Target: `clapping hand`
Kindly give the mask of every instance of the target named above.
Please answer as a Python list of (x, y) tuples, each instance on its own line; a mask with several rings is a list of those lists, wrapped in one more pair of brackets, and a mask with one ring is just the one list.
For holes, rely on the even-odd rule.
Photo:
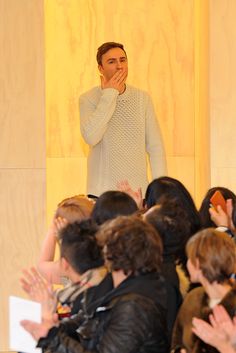
[(138, 190), (133, 190), (130, 185), (128, 181), (127, 180), (123, 180), (119, 182), (118, 181), (117, 186), (118, 190), (126, 193), (131, 197), (133, 198), (137, 205), (139, 209), (142, 209), (143, 207), (143, 201), (141, 188), (136, 189)]
[(42, 319), (50, 318), (55, 313), (56, 309), (57, 302), (56, 297), (53, 291), (52, 286), (50, 283), (43, 279), (34, 267), (29, 270), (23, 270), (24, 278), (23, 276), (20, 280), (22, 288), (28, 295), (30, 299), (41, 303), (42, 307)]

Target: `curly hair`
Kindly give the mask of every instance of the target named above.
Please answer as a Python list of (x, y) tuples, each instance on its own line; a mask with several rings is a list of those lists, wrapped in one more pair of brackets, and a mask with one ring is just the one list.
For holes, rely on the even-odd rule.
[(105, 243), (104, 252), (105, 260), (109, 265), (111, 271), (123, 270), (126, 275), (131, 274), (135, 275), (160, 270), (162, 259), (162, 243), (159, 235), (153, 227), (138, 217), (134, 216), (120, 216), (115, 219), (104, 224), (98, 233), (98, 237), (100, 236), (105, 237)]

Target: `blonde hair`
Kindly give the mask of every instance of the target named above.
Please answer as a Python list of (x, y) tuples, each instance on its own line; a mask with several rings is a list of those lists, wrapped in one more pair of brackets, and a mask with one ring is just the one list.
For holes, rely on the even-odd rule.
[(55, 215), (55, 217), (60, 217), (64, 218), (70, 223), (72, 223), (76, 221), (81, 221), (90, 217), (94, 205), (94, 201), (90, 199), (83, 195), (75, 195), (75, 196), (67, 198), (63, 200), (58, 204), (57, 209)]

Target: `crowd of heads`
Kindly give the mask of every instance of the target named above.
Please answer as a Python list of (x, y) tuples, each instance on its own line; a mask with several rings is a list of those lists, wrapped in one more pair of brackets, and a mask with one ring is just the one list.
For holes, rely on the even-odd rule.
[[(59, 245), (61, 261), (67, 261), (76, 273), (81, 276), (94, 269), (105, 267), (109, 273), (122, 272), (124, 276), (139, 276), (154, 272), (160, 274), (168, 281), (174, 279), (170, 273), (174, 269), (176, 277), (177, 275), (178, 264), (187, 280), (204, 286), (206, 283), (214, 289), (215, 284), (222, 286), (232, 286), (232, 276), (236, 271), (235, 231), (236, 217), (236, 195), (228, 189), (221, 187), (211, 188), (206, 194), (198, 211), (189, 192), (181, 182), (173, 178), (164, 176), (154, 180), (148, 185), (142, 205), (142, 210), (138, 209), (137, 201), (127, 192), (109, 190), (96, 199), (80, 195), (68, 198), (59, 203), (55, 215), (55, 219), (64, 220), (64, 224), (58, 231), (57, 240)], [(215, 219), (213, 223), (211, 212), (211, 199), (216, 190), (220, 191), (228, 204), (226, 218), (231, 236), (216, 229), (218, 225)], [(179, 287), (180, 278), (173, 285)]]
[[(121, 266), (119, 261), (122, 261), (122, 268), (126, 273), (130, 271), (134, 273), (141, 271), (159, 269), (162, 260), (171, 256), (176, 264), (180, 264), (185, 270), (188, 257), (194, 263), (197, 257), (205, 275), (206, 269), (217, 269), (216, 263), (210, 264), (211, 260), (220, 261), (220, 266), (225, 264), (227, 271), (222, 266), (222, 270), (226, 277), (234, 273), (234, 268), (228, 263), (232, 260), (230, 250), (234, 244), (233, 240), (212, 229), (201, 231), (209, 227), (216, 227), (210, 217), (209, 210), (211, 197), (216, 190), (220, 190), (225, 199), (231, 199), (233, 204), (232, 220), (235, 224), (235, 203), (236, 197), (233, 192), (223, 187), (211, 188), (207, 193), (198, 211), (189, 192), (181, 182), (176, 179), (164, 176), (152, 181), (147, 188), (144, 202), (145, 208), (140, 212), (134, 199), (126, 193), (121, 191), (106, 191), (95, 201), (83, 196), (75, 196), (64, 200), (58, 204), (55, 217), (65, 218), (69, 224), (60, 231), (59, 238), (61, 255), (71, 262), (76, 271), (82, 274), (91, 268), (99, 267), (103, 262), (101, 248), (105, 245), (105, 263), (109, 265), (109, 270), (115, 270)], [(100, 241), (99, 245), (95, 236), (98, 230)], [(216, 279), (208, 274), (205, 276), (211, 281)], [(146, 257), (151, 259), (149, 265), (145, 261)], [(216, 280), (222, 281), (223, 276), (219, 275)], [(126, 254), (128, 256), (126, 265), (124, 265)], [(143, 270), (139, 267), (143, 260)], [(215, 253), (220, 255), (216, 258)]]

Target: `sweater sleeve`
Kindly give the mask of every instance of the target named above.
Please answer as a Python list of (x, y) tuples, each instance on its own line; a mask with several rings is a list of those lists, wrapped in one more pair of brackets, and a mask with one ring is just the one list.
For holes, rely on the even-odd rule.
[(146, 129), (145, 133), (146, 143), (146, 150), (149, 156), (150, 165), (153, 179), (167, 174), (166, 158), (165, 153), (164, 145), (158, 121), (156, 116), (151, 98), (148, 95), (147, 99), (146, 112)]
[(102, 90), (100, 99), (97, 104), (93, 101), (91, 97), (87, 94), (82, 95), (79, 100), (80, 116), (80, 125), (81, 133), (86, 143), (92, 146), (96, 145), (98, 143), (102, 140), (103, 136), (106, 131), (109, 122), (114, 112), (116, 106), (116, 102), (119, 92), (115, 89), (111, 88), (107, 88)]

